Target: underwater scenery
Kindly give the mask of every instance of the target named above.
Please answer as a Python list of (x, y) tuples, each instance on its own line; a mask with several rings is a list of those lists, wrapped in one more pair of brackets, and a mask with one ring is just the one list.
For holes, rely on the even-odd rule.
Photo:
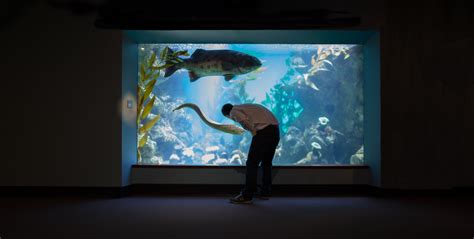
[(273, 165), (305, 166), (335, 164), (364, 164), (363, 141), (363, 81), (362, 77), (363, 59), (362, 45), (294, 44), (139, 44), (137, 123), (138, 127), (138, 164), (173, 165), (245, 165), (252, 137), (251, 133), (243, 130), (239, 124), (223, 116), (220, 108), (227, 103), (236, 105), (246, 103), (261, 104), (270, 110), (278, 119), (280, 128), (280, 142), (276, 150)]

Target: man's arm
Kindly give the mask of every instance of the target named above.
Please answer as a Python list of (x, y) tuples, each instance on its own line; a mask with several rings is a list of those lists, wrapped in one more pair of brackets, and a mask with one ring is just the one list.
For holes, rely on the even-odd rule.
[(232, 113), (231, 118), (235, 121), (242, 125), (243, 128), (251, 132), (254, 137), (256, 134), (256, 130), (250, 122), (247, 116), (241, 112), (237, 111), (238, 110), (234, 110), (230, 113)]

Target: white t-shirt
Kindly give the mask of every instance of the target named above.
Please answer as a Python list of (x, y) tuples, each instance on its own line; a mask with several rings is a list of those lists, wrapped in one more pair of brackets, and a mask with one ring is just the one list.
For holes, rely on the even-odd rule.
[(229, 114), (230, 118), (239, 123), (246, 129), (252, 132), (255, 132), (264, 128), (270, 125), (278, 125), (279, 123), (275, 116), (274, 116), (272, 112), (263, 106), (258, 104), (243, 104), (239, 105), (234, 105), (232, 109)]

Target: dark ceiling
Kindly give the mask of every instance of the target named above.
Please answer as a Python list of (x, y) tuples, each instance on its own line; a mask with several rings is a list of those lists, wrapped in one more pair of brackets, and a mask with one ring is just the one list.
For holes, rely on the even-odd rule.
[(197, 29), (279, 29), (350, 28), (360, 24), (360, 17), (349, 12), (320, 6), (320, 1), (314, 0), (307, 4), (300, 2), (294, 2), (287, 0), (214, 0), (185, 1), (170, 0), (164, 1), (156, 0), (152, 1), (146, 0), (27, 0), (21, 1), (7, 0), (0, 19), (0, 28), (19, 18), (31, 5), (45, 4), (51, 7), (64, 10), (74, 15), (96, 15), (95, 25), (99, 28), (108, 29), (136, 29), (144, 30)]
[(206, 0), (185, 2), (177, 1), (142, 1), (113, 1), (104, 3), (100, 8), (95, 25), (100, 28), (117, 29), (139, 29), (143, 30), (150, 29), (160, 30), (171, 29), (293, 29), (316, 28), (345, 28), (355, 26), (360, 23), (360, 18), (350, 13), (331, 9), (320, 9), (295, 11), (280, 9), (276, 11), (267, 11), (261, 2), (257, 1), (213, 0)]

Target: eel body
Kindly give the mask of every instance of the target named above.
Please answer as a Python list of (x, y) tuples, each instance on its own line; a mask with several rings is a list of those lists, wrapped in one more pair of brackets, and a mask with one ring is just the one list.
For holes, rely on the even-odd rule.
[(220, 131), (236, 135), (240, 135), (244, 133), (245, 131), (244, 129), (238, 126), (231, 124), (221, 124), (208, 118), (201, 110), (197, 105), (190, 103), (184, 103), (174, 109), (173, 111), (179, 110), (185, 108), (189, 108), (195, 111), (204, 123), (213, 128)]

